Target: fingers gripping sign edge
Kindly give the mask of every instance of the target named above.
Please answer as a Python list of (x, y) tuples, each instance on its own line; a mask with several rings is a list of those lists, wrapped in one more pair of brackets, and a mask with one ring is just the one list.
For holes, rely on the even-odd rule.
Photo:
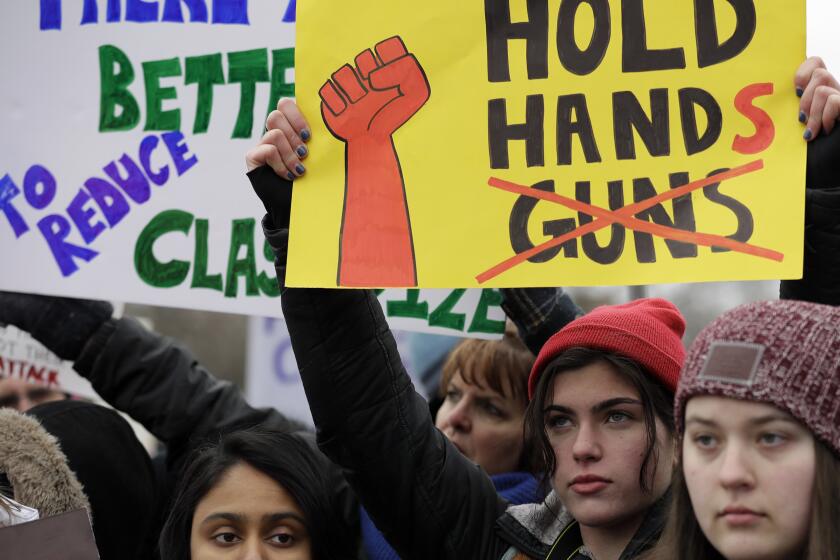
[(816, 137), (823, 128), (824, 123), (828, 121), (828, 116), (825, 112), (827, 108), (827, 104), (831, 96), (838, 92), (834, 89), (826, 85), (819, 85), (813, 92), (811, 99), (810, 115), (807, 123), (805, 136), (806, 140), (810, 140)]
[(812, 106), (817, 89), (822, 86), (826, 86), (838, 89), (840, 85), (829, 71), (823, 65), (815, 68), (809, 73), (800, 102), (800, 109), (801, 113), (807, 116), (813, 116), (813, 112)]
[(298, 154), (287, 135), (282, 129), (273, 129), (268, 132), (263, 139), (263, 143), (271, 145), (275, 148), (286, 170), (285, 176), (293, 181), (295, 175), (299, 176), (303, 174), (302, 168)]
[(261, 144), (249, 150), (246, 154), (246, 168), (248, 173), (264, 165), (270, 167), (279, 176), (290, 179), (290, 173), (286, 167), (279, 152), (275, 146), (270, 144)]
[(309, 140), (310, 136), (309, 124), (297, 105), (293, 98), (283, 98), (278, 101), (277, 110), (280, 111), (301, 139), (305, 142)]
[(831, 134), (836, 126), (839, 118), (840, 120), (840, 92), (836, 91), (828, 97), (823, 114), (823, 126), (825, 134)]
[(794, 85), (797, 89), (798, 95), (801, 97), (805, 89), (810, 81), (813, 74), (818, 68), (826, 68), (824, 61), (819, 57), (810, 57), (801, 64), (794, 75)]

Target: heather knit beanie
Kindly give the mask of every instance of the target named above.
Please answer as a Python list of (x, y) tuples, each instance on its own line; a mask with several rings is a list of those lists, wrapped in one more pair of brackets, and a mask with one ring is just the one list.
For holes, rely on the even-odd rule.
[(636, 361), (673, 393), (676, 389), (679, 375), (685, 356), (685, 350), (681, 340), (685, 330), (685, 321), (679, 310), (671, 303), (662, 299), (641, 299), (626, 304), (600, 307), (568, 324), (549, 339), (540, 351), (529, 378), (529, 398), (533, 397), (539, 379), (547, 365), (566, 350), (575, 347), (584, 347), (616, 353)]
[(779, 300), (744, 305), (726, 313), (714, 321), (701, 332), (690, 348), (675, 400), (675, 416), (679, 430), (683, 431), (683, 419), (686, 402), (695, 395), (712, 395), (771, 404), (789, 413), (803, 423), (836, 453), (840, 454), (840, 308), (793, 300)]

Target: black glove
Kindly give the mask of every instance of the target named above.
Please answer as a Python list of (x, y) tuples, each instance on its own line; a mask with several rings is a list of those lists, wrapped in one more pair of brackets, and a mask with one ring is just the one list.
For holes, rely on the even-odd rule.
[(822, 134), (812, 142), (807, 145), (806, 185), (807, 189), (819, 189), (840, 187), (840, 133), (836, 127), (829, 135)]
[(0, 325), (12, 325), (27, 332), (62, 359), (76, 361), (87, 342), (106, 320), (112, 318), (113, 306), (108, 302), (73, 299), (50, 296), (4, 292), (0, 291)]
[(271, 222), (272, 229), (289, 229), (292, 195), (292, 182), (280, 177), (268, 166), (260, 166), (247, 174), (253, 188), (265, 207)]
[(830, 305), (840, 305), (840, 285), (837, 281), (840, 276), (840, 133), (835, 129), (831, 134), (820, 136), (808, 145), (808, 152), (806, 172), (806, 204), (803, 276), (802, 280), (783, 280), (780, 284), (780, 298), (801, 300)]

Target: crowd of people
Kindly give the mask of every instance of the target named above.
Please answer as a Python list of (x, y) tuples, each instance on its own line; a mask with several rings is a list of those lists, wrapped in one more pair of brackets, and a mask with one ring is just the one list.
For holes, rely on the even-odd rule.
[(301, 174), (311, 132), (304, 116), (291, 100), (282, 100), (268, 119), (266, 136), (246, 156), (249, 180), (267, 212), (262, 228), (274, 252), (282, 305), (316, 430), (312, 432), (277, 410), (250, 407), (235, 386), (214, 377), (180, 344), (149, 331), (132, 318), (113, 318), (109, 303), (0, 292), (0, 321), (28, 332), (85, 376), (105, 402), (143, 425), (165, 445), (165, 454), (150, 458), (122, 418), (109, 408), (52, 395), (37, 400), (18, 387), (17, 406), (28, 411), (0, 410), (0, 527), (83, 508), (88, 511), (101, 558), (182, 560), (369, 559), (719, 559), (840, 560), (840, 307), (840, 134), (832, 131), (840, 113), (840, 86), (819, 59), (808, 59), (794, 77), (808, 149), (805, 270), (802, 280), (782, 282), (780, 299), (741, 306), (721, 315), (684, 349), (685, 319), (676, 305), (661, 299), (643, 299), (584, 312), (560, 289), (505, 289), (503, 307), (513, 325), (499, 341), (463, 340), (443, 363), (438, 399), (431, 404), (414, 390), (373, 290), (284, 288), (293, 179)]

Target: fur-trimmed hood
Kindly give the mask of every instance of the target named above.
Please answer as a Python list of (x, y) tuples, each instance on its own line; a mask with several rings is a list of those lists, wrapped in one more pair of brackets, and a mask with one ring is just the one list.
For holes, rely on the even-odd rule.
[(61, 450), (57, 440), (44, 429), (39, 422), (12, 409), (4, 408), (0, 410), (0, 472), (4, 473), (12, 486), (15, 500), (38, 510), (42, 518), (83, 508), (90, 512), (90, 505), (83, 489), (76, 476), (68, 466), (67, 458)]

